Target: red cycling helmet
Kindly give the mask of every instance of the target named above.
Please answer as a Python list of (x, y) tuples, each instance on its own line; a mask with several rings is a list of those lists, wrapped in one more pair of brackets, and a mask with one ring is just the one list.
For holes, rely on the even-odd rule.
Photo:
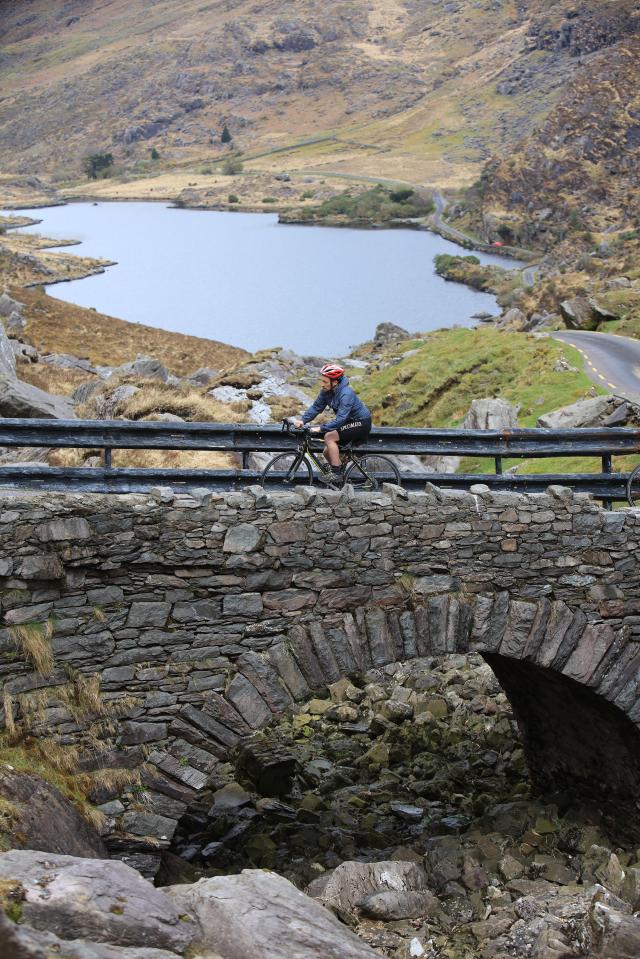
[(320, 371), (320, 375), (328, 378), (332, 380), (340, 379), (344, 375), (345, 369), (335, 364), (325, 364)]

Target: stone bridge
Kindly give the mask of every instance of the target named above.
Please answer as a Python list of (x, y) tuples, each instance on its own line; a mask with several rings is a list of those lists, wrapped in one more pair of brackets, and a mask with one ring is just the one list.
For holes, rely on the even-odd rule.
[(215, 768), (246, 737), (343, 676), (355, 678), (393, 663), (451, 652), (479, 652), (489, 663), (506, 692), (520, 725), (531, 771), (539, 784), (627, 799), (640, 784), (640, 673), (640, 511), (603, 512), (588, 496), (553, 486), (544, 494), (491, 493), (483, 486), (469, 493), (435, 490), (409, 495), (392, 486), (382, 493), (359, 495), (322, 491), (175, 494), (160, 488), (151, 495), (3, 494), (0, 500), (0, 669), (4, 725), (95, 751), (96, 742), (119, 747), (100, 761), (142, 763), (153, 810), (147, 815), (119, 808), (119, 830), (137, 837), (142, 867), (148, 835), (167, 843), (179, 818)]

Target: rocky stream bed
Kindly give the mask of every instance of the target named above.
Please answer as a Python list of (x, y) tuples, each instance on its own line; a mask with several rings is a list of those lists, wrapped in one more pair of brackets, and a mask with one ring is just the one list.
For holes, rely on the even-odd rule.
[[(258, 868), (275, 871), (324, 904), (374, 948), (395, 959), (421, 955), (428, 959), (524, 956), (554, 957), (585, 955), (604, 934), (594, 917), (597, 903), (610, 902), (624, 916), (640, 905), (640, 866), (636, 850), (616, 848), (596, 808), (581, 807), (563, 797), (537, 797), (528, 777), (524, 753), (510, 706), (489, 667), (478, 657), (449, 656), (443, 661), (425, 660), (369, 673), (360, 687), (343, 680), (330, 687), (330, 698), (314, 700), (245, 747), (235, 763), (219, 767), (212, 789), (184, 818), (158, 878), (159, 884), (185, 882)], [(620, 942), (613, 951), (592, 953), (622, 957)]]

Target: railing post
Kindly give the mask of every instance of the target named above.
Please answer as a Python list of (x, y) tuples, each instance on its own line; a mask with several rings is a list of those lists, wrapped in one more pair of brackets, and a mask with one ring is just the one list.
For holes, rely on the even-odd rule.
[(242, 470), (248, 470), (249, 466), (249, 462), (250, 450), (242, 450)]
[[(612, 474), (612, 458), (611, 454), (604, 454), (602, 457), (602, 472), (605, 474)], [(613, 507), (611, 499), (606, 498), (602, 500), (604, 509), (611, 511)]]
[(502, 475), (503, 471), (502, 466), (502, 456), (495, 456), (495, 471), (496, 475)]
[(112, 469), (112, 449), (107, 447), (104, 450), (104, 463), (106, 469)]

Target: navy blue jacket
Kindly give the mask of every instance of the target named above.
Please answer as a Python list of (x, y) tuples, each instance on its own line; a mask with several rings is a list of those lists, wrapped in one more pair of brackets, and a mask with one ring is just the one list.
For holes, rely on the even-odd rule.
[(329, 391), (321, 390), (315, 401), (301, 417), (305, 424), (317, 417), (328, 405), (336, 414), (335, 418), (321, 426), (322, 432), (338, 429), (346, 423), (355, 420), (371, 419), (371, 413), (364, 403), (360, 400), (354, 390), (350, 387), (348, 377), (343, 376), (335, 388)]

